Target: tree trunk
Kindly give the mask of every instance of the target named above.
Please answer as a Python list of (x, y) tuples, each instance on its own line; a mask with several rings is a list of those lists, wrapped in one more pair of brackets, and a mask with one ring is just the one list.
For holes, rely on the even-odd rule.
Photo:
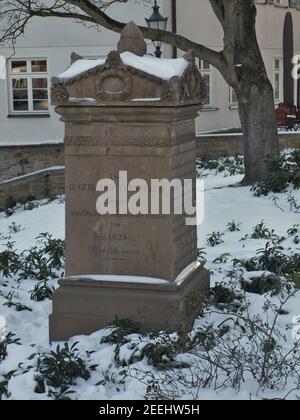
[(257, 39), (256, 32), (256, 10), (255, 3), (251, 1), (238, 0), (237, 4), (238, 8), (236, 26), (234, 57), (234, 69), (237, 81), (234, 87), (237, 94), (239, 105), (239, 112), (244, 138), (244, 152), (246, 172), (244, 180), (244, 184), (252, 184), (256, 182), (265, 180), (268, 175), (268, 169), (266, 161), (268, 157), (279, 154), (279, 146), (278, 133), (275, 112), (273, 87), (268, 77)]
[(257, 84), (253, 84), (253, 78), (251, 82), (243, 81), (240, 85), (237, 93), (239, 100), (239, 111), (244, 140), (244, 151), (246, 175), (243, 182), (246, 184), (252, 184), (259, 181), (265, 180), (268, 175), (268, 171), (266, 161), (269, 156), (275, 155), (279, 155), (279, 148), (278, 135), (274, 107), (274, 102), (273, 89), (269, 80), (265, 79)]

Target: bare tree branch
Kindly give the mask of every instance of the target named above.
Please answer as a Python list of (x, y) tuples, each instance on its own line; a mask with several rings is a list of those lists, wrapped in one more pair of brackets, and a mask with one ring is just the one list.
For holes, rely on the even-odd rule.
[(223, 28), (224, 26), (225, 17), (224, 14), (224, 4), (223, 0), (209, 0), (212, 8), (220, 23)]
[[(7, 0), (4, 4), (0, 5), (0, 18), (1, 26), (7, 28), (0, 33), (0, 43), (10, 41), (13, 45), (17, 38), (23, 34), (31, 18), (38, 16), (43, 17), (50, 17), (74, 19), (89, 23), (95, 24), (113, 31), (120, 33), (127, 22), (120, 22), (110, 17), (106, 12), (107, 8), (114, 3), (127, 3), (129, 0), (117, 0), (97, 1), (93, 2), (88, 0), (53, 0), (51, 5), (47, 7), (42, 0)], [(186, 51), (193, 49), (197, 57), (203, 59), (223, 72), (226, 63), (221, 52), (217, 52), (190, 40), (181, 35), (172, 34), (172, 32), (152, 29), (141, 26), (144, 37), (153, 41), (159, 40), (166, 43), (174, 46), (181, 50)]]
[[(223, 68), (225, 63), (224, 62), (221, 54), (202, 45), (194, 42), (180, 35), (173, 34), (172, 32), (152, 29), (146, 27), (140, 26), (140, 28), (145, 38), (154, 41), (161, 41), (172, 45), (182, 50), (187, 51), (193, 49), (198, 57), (207, 61), (214, 66), (218, 68)], [(127, 23), (122, 23), (111, 18), (102, 10), (97, 7), (90, 0), (66, 0), (66, 3), (68, 3), (78, 7), (84, 12), (93, 18), (95, 23), (97, 23), (102, 26), (113, 31), (120, 33), (126, 24)]]

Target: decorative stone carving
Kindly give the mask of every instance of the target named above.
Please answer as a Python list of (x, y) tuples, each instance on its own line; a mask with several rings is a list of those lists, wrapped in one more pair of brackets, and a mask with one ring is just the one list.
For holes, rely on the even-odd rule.
[(74, 52), (72, 52), (71, 57), (71, 65), (75, 63), (77, 61), (83, 59), (83, 57), (78, 54)]
[(165, 86), (162, 93), (162, 101), (169, 102), (182, 102), (193, 101), (197, 100), (201, 102), (205, 94), (205, 86), (204, 81), (198, 69), (195, 64), (189, 64), (182, 77), (181, 78), (177, 76), (173, 77), (169, 81)]
[(178, 76), (174, 76), (174, 77), (170, 79), (168, 83), (167, 82), (163, 90), (161, 100), (165, 102), (180, 102), (181, 100), (181, 92), (182, 88), (181, 87), (181, 81), (179, 77)]
[(107, 102), (116, 101), (124, 101), (131, 94), (133, 86), (133, 81), (131, 76), (129, 72), (125, 72), (121, 69), (113, 68), (115, 69), (110, 69), (100, 75), (97, 84), (97, 95), (100, 100), (109, 101)]
[(131, 95), (133, 87), (133, 80), (131, 75), (124, 65), (118, 52), (114, 51), (108, 55), (105, 65), (104, 64), (105, 71), (99, 74), (97, 81), (97, 99), (98, 99), (110, 102), (113, 101), (123, 101)]
[(204, 95), (203, 88), (204, 90), (204, 85), (202, 77), (200, 73), (195, 64), (189, 64), (183, 75), (181, 79), (182, 91), (182, 95), (181, 100), (186, 101), (195, 100), (199, 100), (201, 101)]
[(54, 106), (60, 105), (65, 103), (68, 102), (69, 96), (69, 94), (65, 85), (63, 81), (62, 83), (58, 78), (54, 77), (51, 80), (51, 104)]
[(121, 37), (117, 47), (118, 53), (120, 54), (127, 51), (132, 53), (138, 56), (144, 56), (147, 52), (147, 46), (141, 31), (135, 23), (131, 21), (129, 24), (127, 24), (121, 33)]
[(126, 66), (124, 65), (119, 53), (117, 51), (113, 51), (108, 54), (105, 65), (104, 66), (105, 69), (112, 68), (118, 68), (126, 70)]
[[(78, 73), (74, 72), (74, 77), (62, 77), (62, 79), (53, 79), (52, 94), (52, 104), (57, 105), (67, 102), (69, 97), (76, 98), (90, 98), (100, 102), (113, 102), (128, 101), (155, 98), (168, 103), (196, 102), (201, 103), (205, 95), (205, 86), (195, 59), (195, 54), (192, 50), (185, 54), (186, 68), (183, 74), (179, 73), (166, 82), (163, 72), (163, 65), (159, 60), (149, 61), (153, 71), (147, 71), (148, 58), (144, 57), (135, 59), (127, 54), (119, 55), (124, 50), (130, 51), (136, 55), (145, 55), (145, 43), (141, 30), (132, 22), (124, 28), (118, 47), (118, 51), (112, 51), (108, 56), (105, 62)], [(71, 58), (73, 64), (83, 57), (73, 52)]]

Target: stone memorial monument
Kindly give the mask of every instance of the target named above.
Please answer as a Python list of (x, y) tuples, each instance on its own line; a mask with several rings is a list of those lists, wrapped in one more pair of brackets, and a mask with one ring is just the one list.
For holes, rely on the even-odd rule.
[[(203, 81), (198, 69), (192, 51), (182, 58), (174, 60), (162, 60), (145, 55), (146, 47), (141, 32), (135, 24), (131, 23), (124, 29), (117, 51), (112, 51), (105, 60), (86, 60), (75, 54), (72, 55), (72, 65), (66, 72), (52, 80), (52, 102), (65, 125), (66, 205), (66, 273), (53, 297), (53, 312), (50, 318), (50, 341), (64, 340), (76, 335), (92, 333), (110, 324), (115, 319), (129, 319), (143, 330), (164, 330), (173, 331), (182, 328), (190, 329), (199, 313), (203, 299), (209, 288), (209, 274), (197, 260), (197, 241), (196, 226), (186, 224), (186, 214), (166, 214), (162, 212), (145, 214), (129, 214), (121, 199), (117, 197), (118, 213), (101, 215), (97, 210), (97, 201), (100, 195), (97, 186), (100, 180), (107, 179), (120, 185), (120, 174), (126, 173), (128, 180), (141, 179), (150, 185), (152, 180), (195, 179), (196, 146), (195, 141), (195, 118), (199, 111), (203, 94)], [(125, 191), (127, 187), (123, 184), (118, 186)]]

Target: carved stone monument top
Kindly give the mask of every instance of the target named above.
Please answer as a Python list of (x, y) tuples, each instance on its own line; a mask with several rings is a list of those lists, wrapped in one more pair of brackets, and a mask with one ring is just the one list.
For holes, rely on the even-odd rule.
[(119, 42), (117, 48), (118, 53), (120, 54), (127, 51), (132, 53), (138, 56), (144, 56), (147, 52), (147, 46), (141, 31), (135, 23), (132, 21), (128, 24), (127, 24), (121, 33), (121, 37)]
[(179, 104), (186, 103), (201, 104), (205, 93), (205, 88), (202, 77), (196, 64), (194, 53), (191, 51), (181, 58), (175, 59), (158, 59), (149, 55), (145, 55), (145, 43), (141, 31), (132, 21), (124, 29), (118, 47), (118, 51), (112, 51), (106, 59), (92, 60), (87, 60), (73, 52), (71, 59), (71, 65), (66, 71), (56, 78), (52, 78), (51, 99), (53, 105), (74, 105), (74, 102), (80, 103), (87, 102), (91, 105), (103, 104), (108, 102), (112, 105), (120, 102), (129, 104), (134, 106), (141, 105), (147, 106), (152, 102), (159, 106), (163, 103), (169, 103)]

